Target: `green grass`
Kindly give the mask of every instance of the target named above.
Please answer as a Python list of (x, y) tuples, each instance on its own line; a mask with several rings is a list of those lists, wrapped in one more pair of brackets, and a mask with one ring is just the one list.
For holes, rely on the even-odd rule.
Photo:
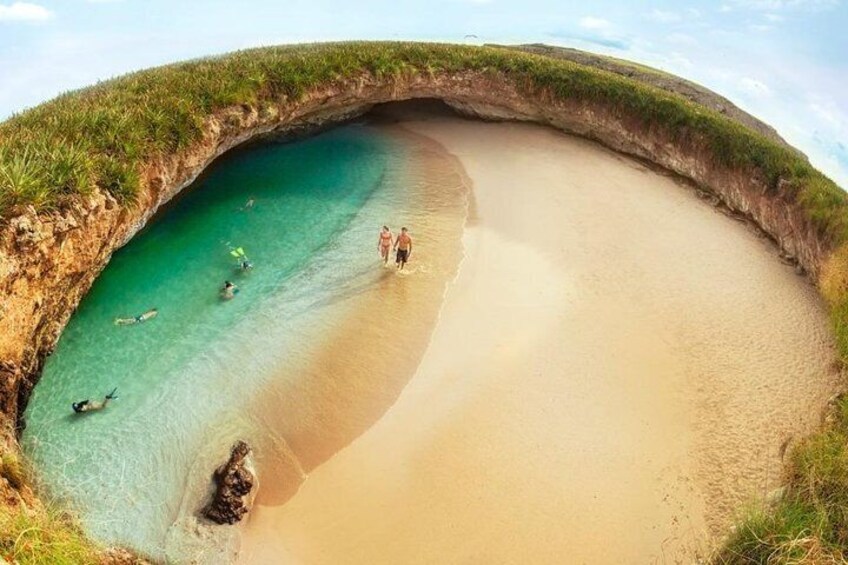
[(26, 565), (71, 565), (96, 564), (101, 562), (101, 550), (89, 541), (80, 528), (70, 515), (54, 509), (42, 509), (36, 510), (0, 505), (0, 563), (4, 558), (9, 564)]
[(794, 198), (803, 204), (822, 236), (841, 243), (848, 240), (845, 195), (838, 187), (789, 150), (712, 111), (677, 96), (612, 73), (553, 58), (497, 48), (415, 43), (354, 42), (350, 43), (272, 47), (239, 52), (220, 57), (186, 62), (134, 73), (65, 95), (15, 116), (0, 125), (0, 216), (9, 216), (28, 204), (44, 211), (60, 206), (67, 197), (100, 188), (128, 203), (141, 189), (141, 173), (156, 157), (189, 148), (200, 139), (204, 121), (221, 109), (236, 106), (278, 105), (301, 97), (309, 90), (366, 74), (391, 79), (423, 73), (433, 74), (472, 71), (499, 74), (529, 94), (546, 93), (556, 100), (599, 103), (647, 128), (663, 128), (672, 141), (702, 143), (714, 157), (718, 165), (745, 169), (764, 178), (774, 188), (782, 178)]
[(784, 497), (772, 507), (760, 508), (741, 522), (715, 559), (720, 563), (796, 563), (803, 564), (848, 562), (848, 399), (842, 398), (834, 406), (828, 422), (823, 430), (807, 438), (793, 451), (787, 468), (788, 478), (787, 491)]
[(18, 453), (11, 451), (5, 451), (0, 458), (0, 477), (6, 479), (13, 488), (20, 490), (27, 482), (27, 472)]
[(729, 540), (713, 560), (717, 563), (735, 564), (840, 563), (840, 549), (825, 546), (818, 531), (819, 517), (814, 509), (797, 498), (781, 500), (774, 508), (754, 510), (743, 522), (738, 525)]
[[(206, 120), (226, 108), (283, 106), (311, 90), (368, 75), (396, 81), (419, 74), (436, 75), (466, 71), (482, 73), (508, 81), (528, 96), (545, 96), (553, 102), (600, 105), (636, 127), (661, 133), (669, 142), (700, 150), (713, 166), (732, 169), (763, 180), (774, 196), (800, 206), (823, 245), (837, 250), (823, 268), (820, 287), (831, 308), (833, 325), (842, 361), (848, 360), (848, 196), (838, 186), (790, 150), (713, 111), (674, 95), (622, 76), (562, 60), (499, 48), (412, 43), (350, 43), (262, 48), (145, 70), (64, 95), (0, 123), (0, 221), (31, 205), (40, 212), (58, 209), (75, 197), (103, 189), (128, 205), (140, 194), (144, 170), (159, 157), (187, 150), (200, 140)], [(771, 510), (754, 514), (738, 528), (717, 560), (722, 562), (759, 563), (818, 562), (845, 557), (848, 546), (848, 495), (846, 403), (842, 402), (837, 422), (805, 441), (792, 455), (787, 498)], [(0, 551), (21, 552), (20, 562), (45, 563), (86, 562), (88, 548), (61, 515), (36, 518), (0, 515)], [(80, 559), (59, 558), (63, 547)], [(48, 558), (37, 560), (33, 548), (45, 551)]]
[[(52, 565), (101, 563), (102, 550), (87, 539), (75, 519), (56, 505), (28, 507), (20, 498), (15, 504), (4, 500), (0, 501), (0, 562), (19, 565)], [(15, 449), (9, 449), (0, 454), (0, 481), (5, 479), (12, 488), (20, 490), (32, 482), (29, 462)], [(4, 487), (0, 485), (0, 492), (4, 492)]]
[[(41, 506), (29, 507), (21, 500), (15, 503), (4, 501), (0, 502), (0, 563), (23, 565), (52, 565), (100, 563), (101, 550), (88, 540), (71, 515), (54, 506), (45, 508)], [(5, 479), (12, 488), (19, 490), (31, 483), (30, 466), (17, 450), (5, 450), (0, 457), (0, 481)]]

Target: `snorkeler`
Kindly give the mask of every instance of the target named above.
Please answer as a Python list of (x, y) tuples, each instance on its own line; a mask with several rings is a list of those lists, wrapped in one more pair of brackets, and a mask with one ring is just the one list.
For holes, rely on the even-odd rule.
[(225, 281), (223, 288), (221, 290), (220, 295), (223, 300), (230, 300), (235, 297), (239, 290), (237, 286), (233, 283), (229, 281)]
[(384, 225), (380, 232), (377, 247), (378, 251), (381, 255), (384, 261), (385, 266), (388, 262), (390, 249), (392, 248), (393, 235), (389, 227)]
[(130, 318), (116, 318), (114, 322), (117, 325), (132, 325), (144, 322), (157, 316), (158, 314), (158, 309), (154, 308), (144, 313)]
[(87, 412), (100, 410), (106, 407), (110, 401), (117, 398), (115, 387), (110, 393), (105, 396), (103, 402), (91, 401), (88, 399), (72, 403), (72, 407), (75, 413), (79, 414)]
[(242, 271), (246, 271), (253, 268), (253, 264), (246, 255), (245, 250), (241, 247), (236, 248), (230, 248), (230, 254), (237, 259), (238, 263), (238, 269)]

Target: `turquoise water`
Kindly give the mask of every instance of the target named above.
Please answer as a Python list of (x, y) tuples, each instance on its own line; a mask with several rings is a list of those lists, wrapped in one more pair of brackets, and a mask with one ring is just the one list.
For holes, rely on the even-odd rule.
[[(282, 366), (305, 350), (304, 329), (331, 318), (333, 304), (366, 288), (376, 280), (374, 248), (378, 226), (402, 214), (405, 198), (403, 187), (391, 186), (386, 172), (404, 162), (404, 148), (368, 126), (350, 126), (297, 143), (255, 146), (219, 160), (196, 185), (115, 255), (71, 319), (46, 367), (27, 409), (24, 448), (33, 459), (42, 484), (53, 495), (80, 511), (84, 526), (100, 541), (131, 546), (157, 558), (184, 559), (181, 531), (190, 527), (200, 491), (209, 487), (208, 467), (224, 458), (235, 438), (258, 439), (261, 426), (252, 413), (241, 409)], [(116, 386), (120, 398), (103, 411), (80, 416), (72, 414), (70, 403), (84, 398), (99, 399)], [(148, 322), (131, 326), (115, 326), (114, 318), (134, 316), (155, 307), (160, 314)], [(251, 272), (239, 273), (229, 247), (242, 246), (256, 267)], [(225, 279), (233, 280), (241, 289), (234, 300), (222, 301), (217, 294)]]

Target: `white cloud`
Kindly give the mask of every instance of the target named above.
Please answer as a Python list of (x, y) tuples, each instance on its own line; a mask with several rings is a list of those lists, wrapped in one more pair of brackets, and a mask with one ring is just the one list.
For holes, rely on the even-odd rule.
[(772, 93), (771, 89), (764, 83), (750, 77), (742, 77), (738, 83), (738, 88), (744, 93), (751, 97), (759, 98), (770, 97)]
[(610, 22), (604, 19), (591, 16), (587, 16), (580, 19), (579, 22), (580, 27), (585, 29), (596, 30), (609, 30), (612, 26)]
[(688, 70), (694, 68), (694, 63), (687, 57), (679, 53), (673, 52), (675, 53), (671, 53), (668, 59), (669, 63), (674, 69), (679, 70)]
[(733, 73), (725, 68), (717, 67), (710, 67), (705, 70), (705, 75), (715, 82), (719, 84), (724, 84), (730, 81), (733, 77)]
[(9, 5), (0, 4), (0, 21), (26, 21), (31, 22), (47, 20), (53, 16), (52, 12), (44, 7), (39, 5), (26, 2), (15, 2)]
[(842, 0), (730, 0), (730, 4), (737, 7), (753, 10), (772, 11), (787, 10), (792, 9), (817, 11), (831, 9), (839, 6)]
[(616, 25), (605, 19), (594, 16), (584, 16), (578, 20), (578, 26), (584, 31), (569, 29), (548, 33), (553, 37), (560, 37), (589, 44), (589, 49), (595, 49), (599, 46), (607, 48), (626, 51), (630, 49), (632, 42), (631, 38), (618, 32)]
[(676, 32), (668, 35), (667, 40), (671, 44), (687, 46), (693, 46), (698, 45), (698, 40), (694, 37), (690, 35), (682, 33)]
[(682, 20), (682, 16), (677, 12), (654, 9), (648, 16), (649, 19), (662, 23), (674, 23), (678, 22)]
[(814, 163), (844, 188), (848, 189), (848, 151), (844, 142), (848, 139), (848, 111), (839, 105), (835, 99), (819, 94), (813, 95), (808, 93), (807, 106), (808, 114), (801, 114), (812, 118), (806, 120), (797, 127), (801, 134), (809, 138), (805, 141), (810, 144), (810, 156)]
[(817, 98), (809, 97), (808, 106), (811, 112), (815, 115), (828, 127), (836, 139), (848, 139), (848, 116), (845, 116), (835, 102), (831, 100), (818, 97)]

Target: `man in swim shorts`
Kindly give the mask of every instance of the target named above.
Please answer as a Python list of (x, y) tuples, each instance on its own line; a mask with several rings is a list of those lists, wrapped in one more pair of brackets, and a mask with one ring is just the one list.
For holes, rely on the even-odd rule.
[(110, 401), (117, 398), (116, 393), (116, 388), (107, 394), (102, 402), (92, 401), (88, 400), (88, 399), (72, 403), (72, 407), (75, 413), (79, 414), (87, 412), (100, 410), (106, 407)]
[(401, 232), (398, 236), (393, 247), (397, 249), (396, 258), (397, 267), (399, 270), (403, 270), (406, 263), (410, 259), (413, 247), (412, 239), (406, 227), (402, 227)]
[(393, 235), (388, 226), (384, 225), (380, 232), (377, 247), (378, 251), (384, 260), (384, 265), (388, 263), (390, 248), (391, 250), (393, 239)]

